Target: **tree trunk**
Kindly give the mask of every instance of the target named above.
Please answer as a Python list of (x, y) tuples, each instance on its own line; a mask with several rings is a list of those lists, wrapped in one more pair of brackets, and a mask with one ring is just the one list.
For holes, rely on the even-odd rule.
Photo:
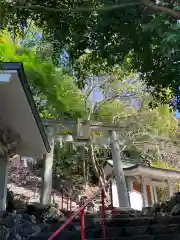
[[(86, 156), (85, 154), (85, 160), (86, 174), (86, 183), (89, 183), (89, 159), (88, 155)], [(85, 151), (86, 151), (86, 150), (85, 149)]]
[(94, 148), (92, 144), (91, 144), (89, 148), (90, 157), (92, 164), (94, 172), (96, 176), (99, 180), (100, 186), (105, 186), (105, 182), (103, 178), (103, 177), (98, 169), (96, 162), (96, 157), (94, 152)]

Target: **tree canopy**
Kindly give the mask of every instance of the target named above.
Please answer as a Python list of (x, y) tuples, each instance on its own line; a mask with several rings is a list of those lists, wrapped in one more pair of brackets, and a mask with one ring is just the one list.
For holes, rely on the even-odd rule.
[(142, 78), (151, 89), (154, 97), (164, 103), (169, 103), (172, 98), (179, 96), (179, 56), (180, 34), (179, 35), (180, 24), (178, 20), (180, 19), (180, 2), (173, 0), (161, 0), (157, 2), (152, 0), (143, 0), (135, 1), (125, 0), (113, 1), (115, 0), (95, 1), (90, 0), (84, 1), (64, 1), (54, 0), (53, 2), (48, 0), (44, 1), (35, 0), (22, 3), (16, 0), (8, 1), (1, 1), (1, 20), (4, 25), (8, 24), (22, 28), (27, 25), (27, 19), (33, 20), (37, 26), (42, 28), (47, 38), (53, 43), (54, 51), (60, 51), (65, 49), (68, 53), (73, 63), (81, 56), (88, 51), (92, 53), (90, 63), (95, 65), (103, 61), (103, 65), (99, 66), (99, 73), (101, 67), (107, 67), (118, 64), (119, 65), (128, 59), (131, 68), (141, 73)]
[(35, 49), (27, 49), (20, 47), (15, 44), (7, 33), (3, 32), (0, 36), (0, 53), (2, 57), (2, 61), (6, 61), (23, 62), (23, 63), (28, 80), (30, 82), (34, 98), (37, 104), (40, 113), (42, 117), (51, 118), (67, 117), (72, 118), (81, 117), (84, 111), (83, 100), (83, 95), (78, 89), (75, 82), (75, 78), (63, 72), (63, 67), (57, 69), (49, 60), (40, 58)]
[[(152, 97), (148, 91), (146, 85), (140, 82), (139, 75), (132, 72), (128, 73), (119, 68), (110, 71), (112, 72), (100, 77), (93, 77), (90, 75), (86, 82), (87, 84), (86, 91), (84, 91), (84, 98), (85, 104), (89, 107), (85, 107), (88, 120), (96, 120), (108, 125), (113, 123), (117, 126), (120, 126), (117, 132), (121, 149), (121, 153), (122, 159), (138, 162), (141, 161), (150, 160), (157, 165), (160, 162), (166, 163), (166, 166), (174, 168), (178, 162), (178, 154), (179, 136), (177, 130), (178, 122), (174, 117), (174, 112), (169, 105), (163, 105), (159, 104), (157, 108), (149, 109), (149, 103), (152, 99)], [(103, 175), (101, 169), (101, 167), (107, 158), (107, 149), (109, 148), (108, 135), (107, 133), (98, 132), (96, 133), (92, 133), (91, 140), (91, 145), (89, 149), (91, 164), (93, 167), (93, 172), (96, 173), (96, 177), (102, 177), (99, 181), (103, 181)], [(97, 92), (103, 95), (99, 98), (92, 92)], [(168, 154), (173, 152), (173, 156)]]
[(123, 151), (138, 152), (138, 158), (143, 155), (147, 157), (148, 156), (155, 160), (162, 159), (160, 160), (165, 161), (169, 148), (169, 143), (172, 147), (177, 148), (179, 135), (177, 131), (178, 121), (174, 117), (174, 111), (167, 105), (160, 105), (153, 109), (149, 108), (148, 104), (152, 97), (146, 90), (145, 86), (141, 84), (138, 77), (132, 78), (132, 74), (129, 78), (122, 79), (120, 78), (114, 82), (112, 81), (106, 84), (106, 88), (108, 89), (108, 96), (98, 104), (99, 108), (95, 108), (94, 118), (104, 122), (106, 122), (118, 124), (120, 129), (118, 130), (119, 136)]

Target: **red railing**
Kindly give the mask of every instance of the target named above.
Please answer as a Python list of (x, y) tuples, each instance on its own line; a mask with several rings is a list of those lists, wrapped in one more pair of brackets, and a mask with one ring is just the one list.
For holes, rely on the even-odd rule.
[(72, 199), (64, 196), (63, 190), (61, 193), (61, 196), (60, 209), (68, 211), (72, 211)]
[[(72, 214), (72, 216), (67, 219), (67, 221), (58, 229), (56, 231), (52, 236), (47, 239), (50, 240), (55, 240), (55, 239), (74, 219), (75, 218), (80, 214), (81, 222), (81, 240), (85, 240), (85, 209), (88, 205), (90, 203), (98, 196), (100, 195), (101, 197), (101, 211), (102, 223), (103, 239), (106, 240), (106, 234), (105, 215), (105, 195), (104, 188), (109, 185), (109, 183), (111, 184), (110, 180), (105, 186), (101, 188), (87, 200), (85, 204)], [(112, 187), (110, 187), (111, 202), (112, 212), (112, 217), (114, 213), (113, 209), (112, 194)], [(62, 198), (62, 208), (63, 206), (63, 196)], [(68, 208), (68, 203), (67, 206)]]

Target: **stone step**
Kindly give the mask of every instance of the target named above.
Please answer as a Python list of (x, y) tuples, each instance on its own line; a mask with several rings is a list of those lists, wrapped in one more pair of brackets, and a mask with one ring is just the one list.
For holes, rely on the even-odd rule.
[[(56, 240), (81, 240), (81, 236), (80, 232), (76, 232), (64, 231), (66, 232), (62, 232), (58, 237), (57, 235)], [(53, 235), (51, 234), (55, 233), (50, 231), (49, 232), (43, 233), (41, 233), (37, 236), (33, 236), (27, 240), (48, 240), (49, 237)]]
[[(118, 237), (112, 238), (114, 237), (108, 238), (106, 239), (109, 240), (180, 240), (180, 235), (178, 234), (163, 234), (159, 235), (148, 235), (129, 237)], [(58, 240), (81, 240), (81, 237), (79, 236), (74, 237), (71, 235), (67, 236), (63, 235), (60, 236), (55, 239)], [(48, 240), (48, 238), (42, 236), (40, 237), (34, 237), (27, 240)], [(86, 238), (86, 240), (105, 240), (102, 238)]]
[(180, 223), (180, 216), (174, 217), (176, 216), (171, 217), (168, 216), (164, 217), (141, 217), (135, 218), (137, 217), (125, 218), (118, 218), (118, 217), (111, 219), (105, 220), (106, 225), (110, 227), (114, 227), (119, 226), (123, 227), (132, 226), (141, 226), (146, 225), (161, 224), (159, 225), (168, 224), (176, 224)]
[[(171, 234), (176, 233), (176, 234), (180, 233), (180, 224), (178, 225), (156, 225), (146, 226), (128, 227), (114, 227), (108, 228), (106, 229), (107, 235), (108, 238), (113, 237), (126, 237), (131, 236), (150, 235), (167, 234)], [(99, 238), (103, 237), (103, 232), (102, 227), (98, 227), (100, 228), (90, 229), (89, 228), (86, 232), (86, 237), (89, 238)]]
[[(136, 227), (116, 227), (108, 228), (106, 232), (107, 234), (107, 238), (110, 239), (118, 239), (122, 240), (127, 239), (127, 240), (134, 239), (136, 240), (137, 238), (142, 239), (140, 238), (145, 239), (146, 236), (148, 240), (150, 235), (150, 240), (162, 239), (158, 237), (165, 236), (166, 238), (162, 240), (164, 240), (168, 239), (167, 236), (171, 237), (169, 236), (173, 235), (178, 236), (177, 240), (180, 239), (179, 235), (180, 231), (180, 225), (170, 225), (166, 226), (162, 225), (153, 225), (151, 226), (139, 226), (135, 228)], [(85, 235), (86, 239), (102, 239), (103, 237), (103, 233), (102, 228), (99, 227), (95, 229), (91, 229), (87, 230)], [(57, 240), (66, 239), (71, 239), (76, 240), (80, 239), (80, 231), (64, 231), (56, 238)], [(52, 235), (54, 231), (50, 231), (42, 233), (38, 236), (30, 238), (30, 240), (39, 240), (43, 239), (46, 240)], [(151, 237), (153, 236), (154, 238)]]
[[(164, 234), (160, 235), (157, 236), (151, 235), (152, 236), (147, 235), (135, 237), (123, 237), (111, 238), (107, 238), (107, 240), (180, 240), (180, 235), (174, 234), (171, 235), (167, 234)], [(92, 238), (94, 239), (90, 238), (92, 239), (85, 239), (88, 240), (105, 240), (102, 238)], [(76, 239), (79, 240), (81, 239)]]
[[(180, 217), (169, 217), (161, 217), (151, 218), (147, 217), (135, 218), (119, 218), (121, 219), (116, 218), (105, 220), (105, 222), (107, 229), (107, 237), (113, 237), (122, 240), (126, 239), (127, 240), (134, 239), (133, 237), (141, 239), (141, 237), (148, 236), (147, 240), (149, 239), (149, 236), (151, 236), (150, 240), (162, 239), (158, 237), (162, 235), (166, 237), (166, 235), (176, 233), (176, 234), (180, 233)], [(85, 220), (86, 231), (86, 235), (87, 239), (91, 239), (95, 238), (97, 239), (101, 239), (103, 235), (102, 232), (101, 222), (101, 218), (90, 218)], [(61, 234), (57, 239), (64, 239), (68, 240), (71, 239), (76, 240), (80, 239), (80, 220), (75, 220)], [(57, 223), (52, 225), (49, 229), (37, 236), (29, 239), (31, 240), (38, 240), (42, 239), (45, 240), (55, 232), (63, 223)], [(180, 240), (179, 235), (175, 235), (179, 238), (176, 238)], [(170, 237), (169, 239), (174, 240), (175, 239)], [(164, 240), (169, 238), (165, 238)]]
[[(149, 235), (150, 234), (168, 233), (173, 232), (179, 232), (180, 227), (179, 224), (175, 224), (176, 222), (178, 223), (177, 219), (173, 217), (170, 222), (170, 224), (166, 221), (165, 221), (154, 219), (145, 218), (141, 219), (136, 219), (127, 221), (127, 219), (118, 219), (106, 220), (105, 222), (106, 226), (109, 230), (114, 229), (116, 233), (117, 232), (119, 233), (118, 236), (121, 235), (136, 235), (145, 234), (147, 231)], [(91, 231), (95, 233), (101, 231), (101, 219), (98, 219), (98, 221), (94, 221), (90, 220), (85, 222), (85, 226), (87, 230), (87, 232)], [(73, 222), (65, 229), (71, 231), (69, 232), (74, 232), (75, 230), (80, 231), (80, 221), (77, 220)], [(56, 231), (63, 223), (64, 222), (60, 223), (57, 223), (50, 226), (49, 225), (49, 229), (44, 232), (45, 235), (47, 231), (52, 233)], [(174, 222), (174, 220), (176, 220), (175, 223)], [(172, 221), (173, 223), (172, 225), (171, 223)]]
[[(170, 216), (146, 217), (129, 217), (125, 218), (118, 215), (111, 218), (106, 218), (105, 221), (107, 226), (124, 226), (122, 227), (131, 226), (139, 226), (157, 224), (176, 224), (180, 223), (180, 216)], [(94, 222), (94, 223), (99, 222), (101, 222), (101, 216), (97, 217), (98, 216), (85, 216), (85, 224), (88, 224)], [(77, 220), (73, 220), (73, 224), (77, 225), (80, 224), (80, 219), (75, 219)]]

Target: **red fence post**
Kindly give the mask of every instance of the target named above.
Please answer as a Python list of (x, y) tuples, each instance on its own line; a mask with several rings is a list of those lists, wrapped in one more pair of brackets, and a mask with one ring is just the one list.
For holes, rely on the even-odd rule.
[(82, 209), (81, 212), (81, 240), (85, 240), (85, 222), (84, 213), (84, 209)]
[[(100, 189), (95, 193), (97, 194), (93, 194), (85, 203), (85, 204), (74, 212), (61, 227), (56, 230), (48, 239), (49, 240), (55, 240), (56, 237), (72, 222), (75, 217), (81, 215), (81, 240), (85, 240), (85, 222), (84, 213), (85, 209), (89, 203), (93, 201), (93, 199), (101, 193), (102, 212), (102, 218), (103, 236), (103, 240), (107, 240), (107, 234), (105, 222), (105, 203), (104, 198), (105, 200), (105, 194), (104, 190)], [(63, 193), (62, 195), (62, 200), (63, 200)], [(62, 205), (63, 205), (63, 201), (62, 201)], [(108, 183), (110, 182), (109, 180)]]
[(101, 198), (102, 212), (101, 211), (102, 217), (102, 223), (103, 235), (103, 239), (106, 240), (106, 233), (105, 218), (105, 200), (104, 202), (105, 196), (104, 189), (102, 189), (101, 194)]

